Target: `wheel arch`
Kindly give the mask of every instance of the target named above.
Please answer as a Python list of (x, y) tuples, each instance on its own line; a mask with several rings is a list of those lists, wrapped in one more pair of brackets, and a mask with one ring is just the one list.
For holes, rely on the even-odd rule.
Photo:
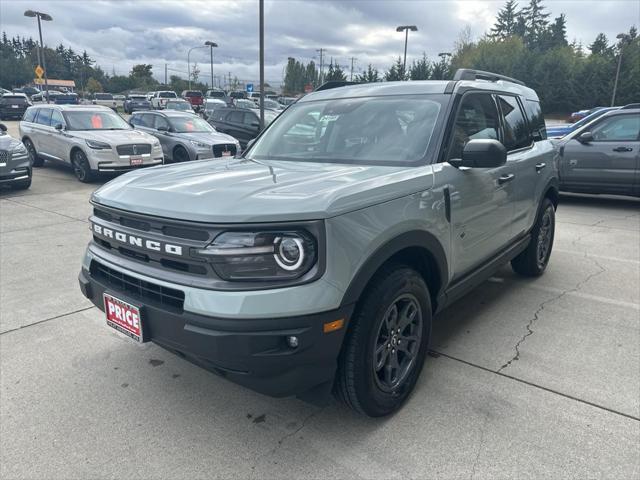
[(425, 231), (410, 231), (399, 235), (385, 243), (374, 252), (360, 268), (353, 278), (343, 297), (342, 306), (357, 303), (378, 271), (389, 262), (395, 262), (405, 264), (416, 269), (424, 279), (430, 292), (433, 311), (435, 312), (442, 297), (444, 289), (448, 281), (448, 263), (444, 248), (434, 235)]
[(189, 159), (190, 160), (192, 160), (192, 155), (190, 150), (187, 146), (179, 142), (175, 144), (171, 150), (171, 160), (175, 162), (175, 153), (178, 149), (182, 149), (186, 152)]

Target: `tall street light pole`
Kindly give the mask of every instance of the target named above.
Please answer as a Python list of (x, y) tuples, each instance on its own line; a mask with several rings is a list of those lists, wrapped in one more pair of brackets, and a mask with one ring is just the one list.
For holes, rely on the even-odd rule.
[(617, 91), (617, 87), (618, 83), (621, 66), (622, 55), (625, 42), (629, 40), (629, 35), (621, 33), (615, 37), (620, 40), (620, 52), (619, 50), (617, 69), (615, 78), (613, 91), (612, 95), (611, 106), (615, 106), (615, 99)]
[(264, 0), (259, 0), (259, 55), (260, 95), (260, 130), (264, 129), (264, 55)]
[(42, 61), (42, 67), (44, 71), (45, 87), (46, 95), (47, 99), (47, 103), (50, 103), (49, 95), (48, 82), (46, 63), (42, 34), (41, 21), (52, 21), (52, 17), (46, 13), (30, 10), (24, 11), (24, 16), (32, 18), (35, 17), (37, 18), (39, 34), (40, 46), (40, 58)]
[(210, 48), (210, 63), (211, 83), (211, 88), (213, 89), (214, 78), (213, 75), (213, 48), (217, 48), (218, 44), (214, 42), (209, 41), (205, 41), (205, 46), (209, 46)]
[(408, 32), (411, 31), (418, 31), (417, 26), (413, 25), (405, 25), (403, 26), (398, 26), (396, 29), (397, 32), (400, 32), (405, 31), (405, 41), (404, 50), (403, 73), (403, 77), (406, 73), (406, 60), (407, 52), (408, 36)]
[(191, 79), (190, 60), (190, 54), (192, 50), (200, 48), (206, 48), (207, 45), (204, 45), (200, 46), (196, 46), (189, 49), (188, 54), (188, 87), (190, 91), (191, 89)]

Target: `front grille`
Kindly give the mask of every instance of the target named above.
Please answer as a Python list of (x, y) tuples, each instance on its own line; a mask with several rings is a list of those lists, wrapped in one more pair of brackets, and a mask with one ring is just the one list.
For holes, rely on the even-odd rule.
[(129, 145), (123, 145), (117, 146), (116, 150), (119, 155), (134, 155), (151, 154), (151, 144), (131, 144)]
[(4, 163), (8, 162), (11, 158), (11, 152), (6, 150), (0, 150), (0, 162)]
[(176, 289), (161, 286), (154, 283), (145, 281), (112, 269), (94, 260), (92, 260), (90, 268), (90, 272), (92, 277), (113, 288), (116, 294), (121, 293), (134, 298), (139, 299), (151, 305), (155, 305), (171, 309), (182, 312), (184, 304), (184, 292)]
[(213, 146), (213, 151), (214, 157), (223, 157), (223, 152), (227, 151), (232, 153), (230, 153), (231, 156), (235, 156), (236, 152), (236, 148), (235, 144), (219, 144)]

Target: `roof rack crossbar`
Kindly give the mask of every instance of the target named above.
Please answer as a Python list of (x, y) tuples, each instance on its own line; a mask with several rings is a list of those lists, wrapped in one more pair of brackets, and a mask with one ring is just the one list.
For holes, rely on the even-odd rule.
[(481, 79), (495, 82), (496, 81), (501, 80), (525, 86), (527, 85), (524, 82), (514, 78), (490, 72), (478, 70), (470, 69), (458, 69), (455, 74), (453, 78), (454, 81), (461, 80), (474, 80)]

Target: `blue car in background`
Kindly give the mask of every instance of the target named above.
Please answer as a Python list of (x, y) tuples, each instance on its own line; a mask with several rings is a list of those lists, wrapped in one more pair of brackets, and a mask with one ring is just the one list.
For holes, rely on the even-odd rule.
[(569, 134), (578, 129), (607, 112), (621, 108), (618, 106), (616, 107), (604, 107), (596, 110), (591, 113), (580, 120), (572, 124), (568, 124), (550, 125), (546, 127), (547, 135), (548, 138), (561, 138)]

